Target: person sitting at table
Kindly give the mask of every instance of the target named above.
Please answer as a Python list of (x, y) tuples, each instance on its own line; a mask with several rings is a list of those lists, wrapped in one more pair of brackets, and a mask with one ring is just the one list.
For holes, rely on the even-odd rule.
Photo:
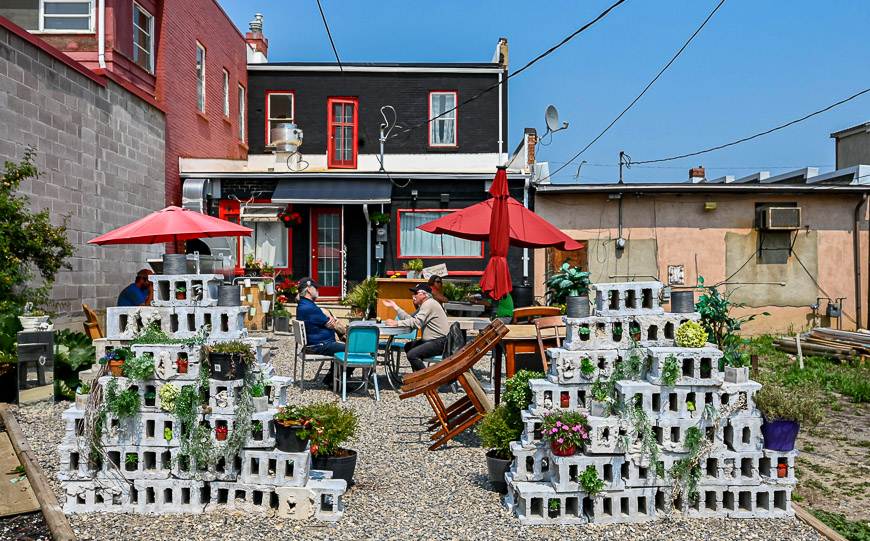
[(436, 275), (432, 275), (428, 280), (428, 284), (432, 290), (432, 297), (438, 302), (443, 305), (445, 303), (450, 301), (444, 294), (443, 287), (443, 280), (441, 276)]
[[(299, 279), (298, 286), (299, 301), (297, 307), (297, 320), (304, 322), (309, 351), (314, 354), (332, 356), (336, 353), (345, 351), (345, 343), (337, 341), (335, 331), (337, 320), (332, 316), (325, 313), (316, 303), (318, 296), (318, 284), (309, 277)], [(330, 362), (330, 368), (323, 380), (324, 385), (331, 386), (333, 378), (333, 366)], [(352, 370), (352, 369), (348, 369), (348, 376)]]
[(119, 295), (116, 306), (137, 306), (150, 305), (153, 295), (153, 285), (149, 278), (153, 273), (150, 269), (141, 269), (138, 272), (133, 283), (127, 286)]
[[(499, 319), (506, 324), (511, 322), (513, 317), (514, 305), (512, 297), (510, 293), (508, 293), (498, 301), (490, 297), (473, 299), (472, 298), (471, 303), (485, 306), (488, 310), (492, 310), (491, 315), (492, 319)], [(496, 307), (493, 309), (493, 304)]]
[(420, 283), (409, 290), (413, 293), (412, 300), (417, 309), (411, 316), (391, 300), (384, 300), (383, 305), (397, 311), (397, 319), (389, 319), (384, 322), (387, 326), (403, 328), (409, 330), (416, 329), (422, 329), (422, 339), (410, 341), (403, 347), (412, 369), (416, 371), (425, 368), (424, 359), (434, 357), (443, 353), (449, 330), (449, 325), (446, 313), (440, 303), (433, 298), (432, 289), (428, 283)]

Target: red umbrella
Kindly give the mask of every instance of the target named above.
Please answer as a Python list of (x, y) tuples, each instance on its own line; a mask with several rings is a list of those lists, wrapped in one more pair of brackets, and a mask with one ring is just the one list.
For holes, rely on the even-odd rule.
[(508, 201), (509, 195), (506, 172), (504, 167), (499, 167), (490, 191), (493, 200), (491, 215), (489, 236), (490, 252), (490, 258), (480, 282), (482, 291), (489, 294), (492, 299), (500, 299), (512, 290), (512, 282), (506, 258), (510, 241), (510, 215), (508, 209)]
[(252, 229), (228, 221), (174, 206), (170, 206), (158, 211), (154, 212), (138, 220), (92, 239), (88, 243), (101, 245), (120, 244), (149, 244), (175, 242), (207, 237), (250, 236)]
[[(577, 250), (583, 246), (513, 198), (506, 198), (509, 217), (510, 245), (527, 248), (556, 247), (562, 250)], [(445, 234), (469, 240), (484, 241), (489, 240), (495, 197), (451, 213), (422, 225), (417, 228), (435, 234)]]

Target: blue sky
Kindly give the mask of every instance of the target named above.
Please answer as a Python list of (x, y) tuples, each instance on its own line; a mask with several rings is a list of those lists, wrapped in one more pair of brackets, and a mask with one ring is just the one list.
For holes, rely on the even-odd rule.
[[(813, 111), (870, 86), (870, 41), (865, 38), (870, 22), (870, 1), (728, 0), (689, 47), (630, 112), (582, 156), (581, 182), (616, 181), (618, 152), (623, 149), (636, 161), (685, 153), (737, 139)], [(555, 104), (570, 128), (556, 134), (549, 146), (539, 146), (539, 159), (550, 161), (553, 170), (596, 136), (645, 86), (717, 4), (714, 0), (628, 0), (596, 25), (510, 82), (509, 150), (517, 146), (524, 127), (535, 127), (543, 134), (545, 106)], [(469, 62), (490, 61), (499, 36), (508, 37), (513, 71), (604, 10), (613, 1), (440, 1), (436, 2), (321, 0), (343, 61), (385, 61)], [(705, 165), (709, 178), (733, 173), (738, 176), (763, 169), (776, 173), (811, 165), (830, 171), (835, 163), (832, 132), (870, 119), (870, 93), (832, 111), (763, 138), (710, 154), (648, 167), (635, 166), (625, 173), (628, 181), (684, 180), (690, 166)], [(220, 0), (221, 5), (243, 31), (256, 11), (264, 14), (270, 61), (334, 61), (315, 1)], [(578, 161), (554, 178), (554, 182), (572, 182)]]

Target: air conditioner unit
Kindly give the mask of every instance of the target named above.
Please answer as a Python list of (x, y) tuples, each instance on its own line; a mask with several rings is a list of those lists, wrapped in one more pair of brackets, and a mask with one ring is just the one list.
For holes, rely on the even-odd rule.
[(760, 229), (778, 231), (784, 231), (800, 229), (801, 225), (801, 207), (770, 207), (762, 210), (760, 218)]

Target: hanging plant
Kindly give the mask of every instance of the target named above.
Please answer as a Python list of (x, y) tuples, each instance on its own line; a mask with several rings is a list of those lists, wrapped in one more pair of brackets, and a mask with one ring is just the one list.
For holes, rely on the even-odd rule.
[(296, 225), (301, 225), (303, 221), (301, 214), (292, 210), (290, 205), (289, 205), (278, 214), (278, 219), (283, 223), (286, 228), (291, 228)]

